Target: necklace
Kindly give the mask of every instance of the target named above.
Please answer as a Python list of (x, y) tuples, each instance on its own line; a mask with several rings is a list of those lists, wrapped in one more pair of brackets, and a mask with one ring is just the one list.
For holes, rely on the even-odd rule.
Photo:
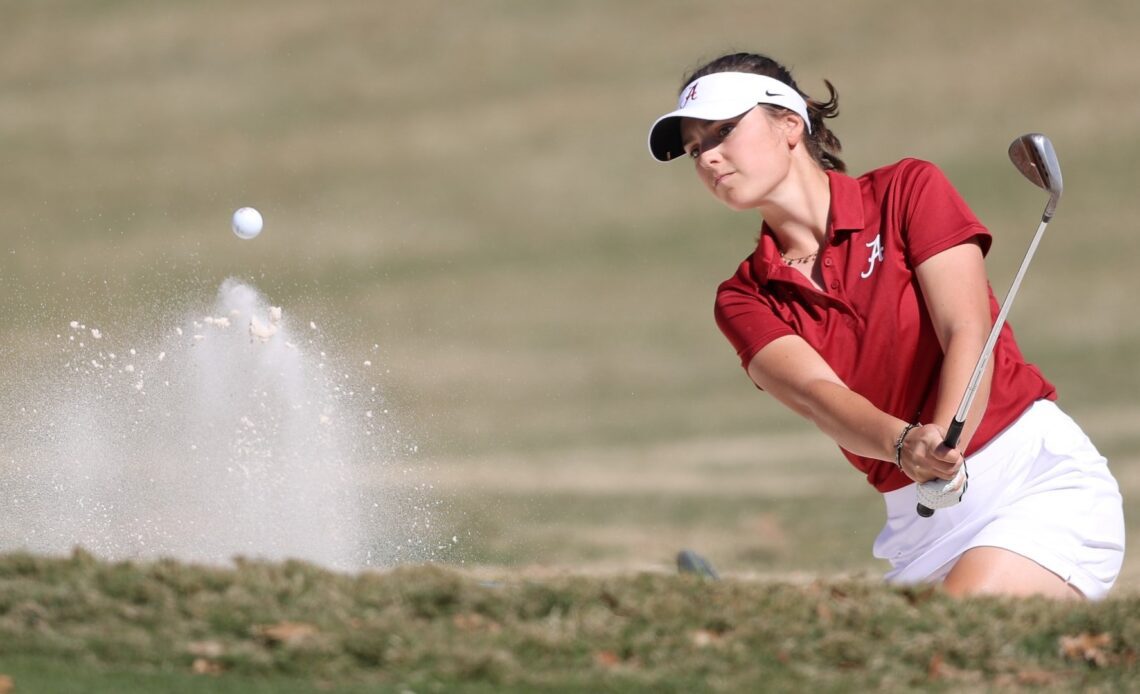
[(811, 263), (818, 255), (818, 249), (817, 251), (805, 256), (794, 258), (789, 258), (781, 252), (780, 256), (784, 263), (789, 266), (794, 265)]

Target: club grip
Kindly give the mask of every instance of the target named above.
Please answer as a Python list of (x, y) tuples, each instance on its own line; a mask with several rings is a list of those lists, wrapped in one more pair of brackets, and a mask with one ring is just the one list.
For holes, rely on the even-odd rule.
[(958, 419), (954, 419), (949, 427), (943, 444), (948, 448), (956, 448), (961, 434), (964, 427), (964, 421), (959, 421)]
[[(943, 444), (948, 448), (956, 448), (964, 426), (964, 422), (954, 418), (948, 430)], [(928, 518), (933, 515), (934, 509), (929, 508), (920, 503), (916, 507), (917, 514), (921, 517)]]

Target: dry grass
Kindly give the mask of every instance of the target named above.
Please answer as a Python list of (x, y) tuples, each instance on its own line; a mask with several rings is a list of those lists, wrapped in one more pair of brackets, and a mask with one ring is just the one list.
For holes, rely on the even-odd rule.
[[(144, 2), (23, 2), (1, 1), (0, 101), (0, 380), (36, 386), (30, 360), (68, 320), (79, 318), (128, 331), (155, 325), (185, 303), (200, 303), (229, 275), (247, 278), (297, 316), (321, 315), (349, 355), (380, 344), (393, 409), (418, 440), (420, 456), (410, 464), (437, 485), (453, 512), (448, 530), (473, 537), (468, 562), (667, 565), (673, 546), (691, 542), (714, 550), (737, 571), (867, 568), (865, 537), (874, 534), (878, 501), (814, 433), (748, 386), (710, 319), (712, 289), (748, 251), (758, 220), (721, 211), (697, 188), (683, 167), (657, 167), (644, 155), (644, 128), (669, 102), (684, 69), (728, 48), (756, 48), (786, 59), (813, 94), (827, 77), (840, 87), (844, 112), (836, 124), (853, 171), (914, 154), (940, 163), (999, 237), (989, 260), (996, 289), (1004, 291), (1044, 200), (1005, 163), (1004, 147), (1021, 130), (1050, 133), (1065, 166), (1066, 195), (1011, 317), (1027, 355), (1059, 384), (1063, 401), (1113, 459), (1134, 518), (1140, 440), (1134, 436), (1140, 331), (1135, 315), (1138, 200), (1132, 189), (1140, 135), (1140, 50), (1134, 40), (1140, 8), (1124, 0), (1087, 7), (1059, 1), (932, 4), (798, 2), (644, 3), (487, 1), (476, 3)], [(238, 243), (227, 233), (228, 214), (242, 203), (261, 207), (268, 227), (256, 242)], [(783, 550), (748, 540), (765, 522), (790, 535)], [(816, 527), (796, 519), (792, 485), (805, 516), (832, 507)], [(7, 388), (0, 404), (18, 408)]]
[[(437, 567), (406, 568), (383, 574), (340, 577), (297, 562), (275, 565), (243, 561), (232, 569), (208, 569), (166, 561), (149, 564), (104, 564), (78, 551), (67, 559), (0, 555), (0, 670), (21, 691), (69, 691), (77, 680), (86, 692), (181, 691), (728, 691), (882, 691), (951, 690), (1116, 691), (1128, 689), (1135, 676), (1138, 633), (1135, 595), (1083, 606), (1039, 600), (952, 600), (931, 589), (889, 589), (858, 579), (704, 582), (687, 577), (661, 575), (480, 577)], [(68, 668), (50, 667), (63, 657)]]

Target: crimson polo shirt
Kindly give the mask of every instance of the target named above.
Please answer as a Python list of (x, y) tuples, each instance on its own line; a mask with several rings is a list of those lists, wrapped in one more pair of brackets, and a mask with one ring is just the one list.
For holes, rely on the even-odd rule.
[[(745, 369), (757, 353), (772, 340), (785, 335), (800, 335), (823, 357), (845, 384), (883, 411), (904, 420), (930, 422), (937, 400), (943, 354), (923, 298), (914, 268), (931, 257), (958, 244), (975, 241), (988, 253), (991, 237), (941, 171), (930, 162), (906, 159), (855, 178), (829, 170), (831, 201), (827, 233), (819, 258), (825, 292), (815, 289), (805, 277), (782, 262), (771, 228), (764, 224), (757, 248), (718, 289), (715, 307), (717, 324), (736, 350)], [(1036, 367), (1024, 361), (1009, 325), (1003, 326), (991, 360), (995, 372), (986, 412), (965, 454), (970, 455), (1014, 422), (1036, 399), (1056, 399), (1055, 390)], [(895, 490), (913, 482), (892, 463), (842, 452), (880, 493)], [(999, 312), (998, 302), (989, 288), (992, 320)]]

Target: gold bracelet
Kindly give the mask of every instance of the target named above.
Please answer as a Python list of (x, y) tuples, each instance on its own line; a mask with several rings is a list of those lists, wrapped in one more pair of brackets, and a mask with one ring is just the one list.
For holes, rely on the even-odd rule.
[(917, 422), (913, 423), (910, 423), (903, 429), (898, 438), (895, 445), (895, 462), (897, 467), (902, 471), (901, 458), (903, 445), (907, 436), (912, 430), (921, 426), (921, 424)]

